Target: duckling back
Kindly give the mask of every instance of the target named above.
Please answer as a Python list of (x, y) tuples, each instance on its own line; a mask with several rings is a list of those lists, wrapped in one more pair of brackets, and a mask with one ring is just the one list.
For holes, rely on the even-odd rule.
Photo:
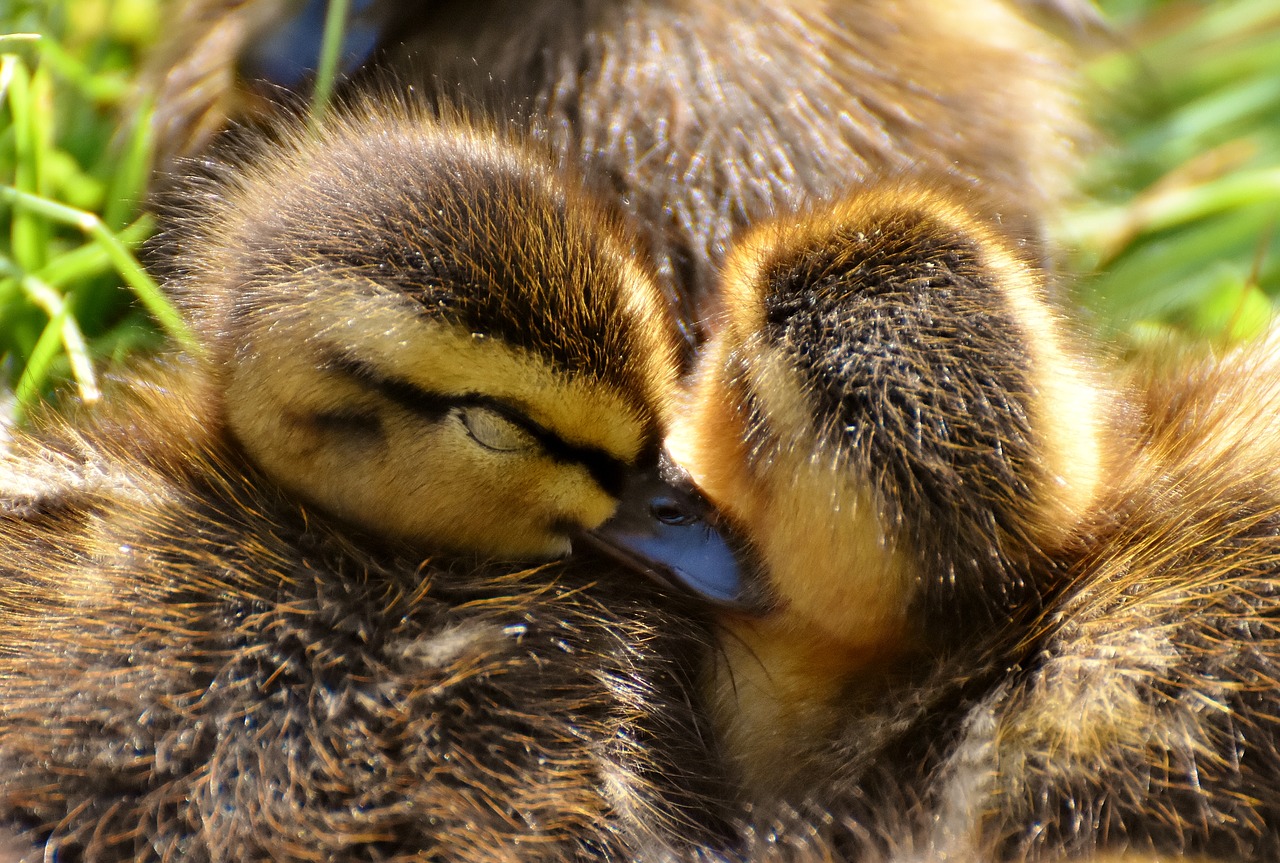
[[(1242, 346), (1224, 357), (1183, 358), (1134, 372), (1140, 400), (1139, 454), (1112, 491), (1072, 564), (1071, 586), (1036, 634), (1041, 653), (977, 709), (996, 718), (990, 742), (996, 774), (986, 799), (1000, 801), (1000, 816), (979, 819), (983, 836), (1008, 854), (1047, 857), (1050, 849), (1074, 852), (1126, 847), (1161, 854), (1198, 854), (1214, 859), (1271, 860), (1280, 855), (1280, 763), (1278, 744), (1280, 645), (1275, 622), (1280, 610), (1280, 499), (1277, 466), (1280, 428), (1280, 342), (1274, 332), (1257, 344)], [(1036, 836), (1014, 825), (1042, 823)]]
[[(938, 173), (1003, 201), (1007, 220), (1034, 234), (1065, 189), (1081, 129), (1073, 108), (1071, 49), (1027, 21), (1016, 4), (983, 0), (959, 5), (933, 0), (761, 4), (742, 2), (515, 3), (497, 0), (480, 4), (435, 4), (421, 9), (391, 2), (375, 3), (357, 21), (381, 22), (382, 47), (371, 53), (370, 69), (393, 70), (452, 101), (474, 99), (494, 114), (532, 131), (593, 179), (603, 195), (620, 203), (643, 229), (666, 287), (692, 325), (713, 293), (715, 274), (735, 232), (761, 219), (796, 211), (812, 201), (833, 201), (855, 184), (908, 170)], [(204, 102), (228, 93), (243, 46), (295, 21), (263, 1), (223, 9), (220, 2), (188, 2), (185, 18), (153, 71), (161, 127), (195, 125), (206, 132), (235, 107)], [(181, 131), (161, 138), (182, 141)]]
[(1005, 206), (1009, 222), (1030, 235), (1042, 229), (1046, 213), (1064, 192), (1081, 130), (1074, 115), (1067, 47), (1026, 22), (1010, 3), (874, 2), (633, 4), (629, 8), (601, 10), (600, 23), (585, 37), (580, 55), (552, 68), (551, 83), (537, 98), (550, 118), (550, 139), (618, 191), (651, 237), (661, 272), (703, 312), (713, 307), (718, 274), (736, 235), (755, 223), (839, 201), (849, 189), (905, 173), (934, 174), (961, 187), (979, 188)]

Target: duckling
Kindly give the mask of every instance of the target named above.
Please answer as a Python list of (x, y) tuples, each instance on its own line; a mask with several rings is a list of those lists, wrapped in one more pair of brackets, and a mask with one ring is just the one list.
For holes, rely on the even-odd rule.
[(568, 552), (573, 536), (602, 524), (615, 508), (628, 473), (656, 463), (658, 434), (676, 383), (678, 346), (671, 318), (634, 242), (619, 222), (540, 161), (457, 118), (437, 123), (394, 107), (333, 123), (317, 145), (301, 139), (265, 150), (269, 157), (224, 173), (217, 198), (174, 228), (169, 239), (177, 269), (168, 286), (204, 339), (228, 431), (251, 458), (287, 489), (370, 531), (440, 550), (474, 550), (515, 558), (553, 557)]
[(754, 805), (752, 860), (1041, 860), (1131, 854), (1137, 859), (1275, 860), (1280, 853), (1280, 642), (1274, 620), (1280, 610), (1280, 424), (1280, 334), (1228, 357), (1121, 373), (1095, 354), (1048, 297), (1042, 273), (975, 202), (905, 181), (853, 193), (839, 207), (758, 227), (738, 241), (725, 274), (725, 302), (668, 445), (705, 493), (750, 540), (773, 611), (758, 619), (722, 614), (721, 652), (707, 686), (729, 756)]
[(926, 674), (921, 685), (858, 717), (835, 735), (824, 755), (833, 769), (817, 776), (800, 803), (758, 826), (752, 859), (965, 860), (1275, 860), (1280, 849), (1280, 758), (1276, 757), (1280, 652), (1274, 621), (1280, 600), (1280, 512), (1276, 491), (1276, 421), (1280, 383), (1280, 334), (1225, 356), (1155, 363), (1129, 374), (1134, 419), (1130, 452), (1063, 561), (1063, 585), (1028, 625), (1004, 634), (1011, 640), (983, 666), (970, 655), (953, 654)]
[(910, 669), (1032, 610), (1056, 577), (1047, 557), (1073, 539), (1075, 526), (1092, 508), (1108, 466), (1102, 440), (1108, 409), (1104, 386), (1048, 299), (1043, 274), (961, 201), (937, 192), (937, 184), (905, 181), (860, 190), (833, 207), (759, 226), (736, 243), (721, 286), (724, 308), (696, 370), (688, 405), (670, 434), (669, 449), (712, 502), (750, 539), (776, 610), (762, 618), (727, 616), (723, 659), (712, 687), (731, 752), (749, 787), (776, 788), (782, 776), (804, 777), (803, 740), (835, 721), (848, 682), (858, 677), (868, 699)]
[(67, 423), (47, 416), (0, 453), (0, 822), (20, 860), (597, 860), (668, 854), (718, 832), (716, 769), (683, 658), (700, 649), (701, 619), (661, 589), (597, 558), (528, 569), (469, 557), (536, 559), (560, 556), (583, 531), (608, 544), (604, 524), (635, 474), (656, 466), (659, 436), (676, 374), (677, 336), (660, 293), (621, 222), (531, 149), (467, 119), (378, 105), (272, 147), (269, 161), (242, 164), (195, 185), (202, 199), (169, 238), (178, 272), (173, 287), (207, 349), (128, 379), (103, 408)]
[[(409, 4), (377, 0), (359, 13), (350, 56), (370, 58), (353, 82), (359, 88), (388, 70), (453, 100), (467, 98), (545, 141), (635, 219), (650, 249), (663, 285), (695, 338), (732, 236), (755, 221), (795, 212), (815, 201), (836, 201), (850, 185), (907, 170), (933, 171), (1004, 201), (1005, 219), (1037, 231), (1068, 186), (1075, 146), (1085, 136), (1073, 100), (1073, 48), (1025, 20), (1020, 4), (993, 0), (956, 4), (934, 0), (789, 3), (567, 0), (534, 4), (497, 0), (481, 3)], [(272, 32), (298, 29), (316, 4), (188, 0), (151, 69), (148, 88), (156, 93), (162, 153), (198, 151), (226, 113), (244, 113), (222, 103), (238, 63), (249, 81), (271, 74), (253, 61), (252, 46)], [(314, 57), (318, 37), (292, 39), (297, 51)], [(277, 75), (275, 86), (295, 87), (292, 75)], [(369, 27), (379, 33), (374, 49), (367, 49)]]

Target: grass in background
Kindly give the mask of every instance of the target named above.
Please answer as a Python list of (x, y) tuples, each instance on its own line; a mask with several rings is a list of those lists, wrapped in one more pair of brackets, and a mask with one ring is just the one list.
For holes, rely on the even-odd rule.
[(122, 132), (118, 119), (134, 95), (131, 85), (141, 56), (154, 37), (159, 15), (157, 0), (18, 1), (0, 24), (0, 37), (0, 359), (0, 388), (9, 391), (8, 413), (18, 417), (31, 402), (47, 394), (54, 381), (73, 379), (81, 398), (92, 401), (98, 396), (95, 370), (105, 361), (157, 346), (161, 341), (149, 317), (134, 302), (138, 299), (174, 333), (185, 328), (130, 253), (152, 232), (151, 220), (138, 212), (148, 173), (147, 122), (138, 122)]
[(1068, 215), (1062, 237), (1075, 252), (1072, 267), (1084, 275), (1078, 293), (1082, 303), (1097, 310), (1104, 329), (1140, 340), (1174, 331), (1195, 337), (1227, 340), (1255, 335), (1270, 323), (1280, 287), (1280, 59), (1280, 4), (1272, 0), (1161, 3), (1114, 0), (1104, 4), (1120, 32), (1114, 47), (1090, 66), (1096, 121), (1110, 143), (1092, 163), (1084, 184), (1089, 202)]
[[(1216, 339), (1247, 336), (1268, 325), (1280, 287), (1280, 8), (1274, 0), (1205, 0), (1197, 3), (1109, 0), (1101, 4), (1117, 25), (1118, 38), (1091, 66), (1097, 122), (1109, 143), (1085, 176), (1086, 202), (1063, 216), (1061, 238), (1070, 250), (1081, 302), (1097, 311), (1101, 327), (1121, 338), (1139, 340), (1170, 331)], [(164, 0), (11, 0), (0, 15), (0, 33), (38, 34), (39, 38), (0, 38), (0, 416), (17, 414), (59, 382), (73, 381), (82, 399), (96, 396), (95, 369), (164, 342), (154, 322), (180, 337), (185, 330), (129, 255), (153, 228), (139, 211), (148, 157), (147, 124), (135, 116), (122, 133), (118, 117), (132, 104), (131, 81), (148, 44), (157, 36)]]

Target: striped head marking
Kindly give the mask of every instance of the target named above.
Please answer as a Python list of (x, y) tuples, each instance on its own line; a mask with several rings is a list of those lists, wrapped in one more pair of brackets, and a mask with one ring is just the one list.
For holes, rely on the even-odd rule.
[(196, 227), (189, 273), (183, 285), (198, 325), (212, 338), (226, 375), (226, 410), (230, 428), (253, 459), (292, 491), (368, 529), (433, 548), (525, 557), (566, 552), (571, 534), (596, 527), (614, 511), (626, 472), (654, 462), (679, 359), (675, 325), (630, 236), (619, 221), (533, 152), (473, 125), (376, 107), (369, 117), (352, 112), (314, 137), (299, 136), (263, 161), (241, 169)]

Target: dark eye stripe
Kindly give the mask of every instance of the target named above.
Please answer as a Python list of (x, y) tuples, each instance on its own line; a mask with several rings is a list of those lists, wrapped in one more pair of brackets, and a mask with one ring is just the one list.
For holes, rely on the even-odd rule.
[(376, 416), (364, 411), (337, 410), (333, 411), (321, 411), (310, 414), (307, 419), (315, 427), (327, 433), (336, 434), (356, 438), (367, 438), (382, 437), (383, 431), (380, 419)]
[(435, 393), (403, 380), (385, 376), (369, 364), (352, 357), (338, 354), (324, 364), (324, 369), (348, 375), (374, 388), (385, 397), (406, 409), (432, 422), (439, 422), (453, 409), (461, 407), (480, 407), (493, 411), (523, 430), (535, 439), (549, 457), (558, 462), (581, 464), (603, 491), (615, 497), (620, 496), (626, 475), (634, 466), (600, 448), (573, 444), (533, 420), (517, 407), (505, 401), (478, 393), (451, 395)]

